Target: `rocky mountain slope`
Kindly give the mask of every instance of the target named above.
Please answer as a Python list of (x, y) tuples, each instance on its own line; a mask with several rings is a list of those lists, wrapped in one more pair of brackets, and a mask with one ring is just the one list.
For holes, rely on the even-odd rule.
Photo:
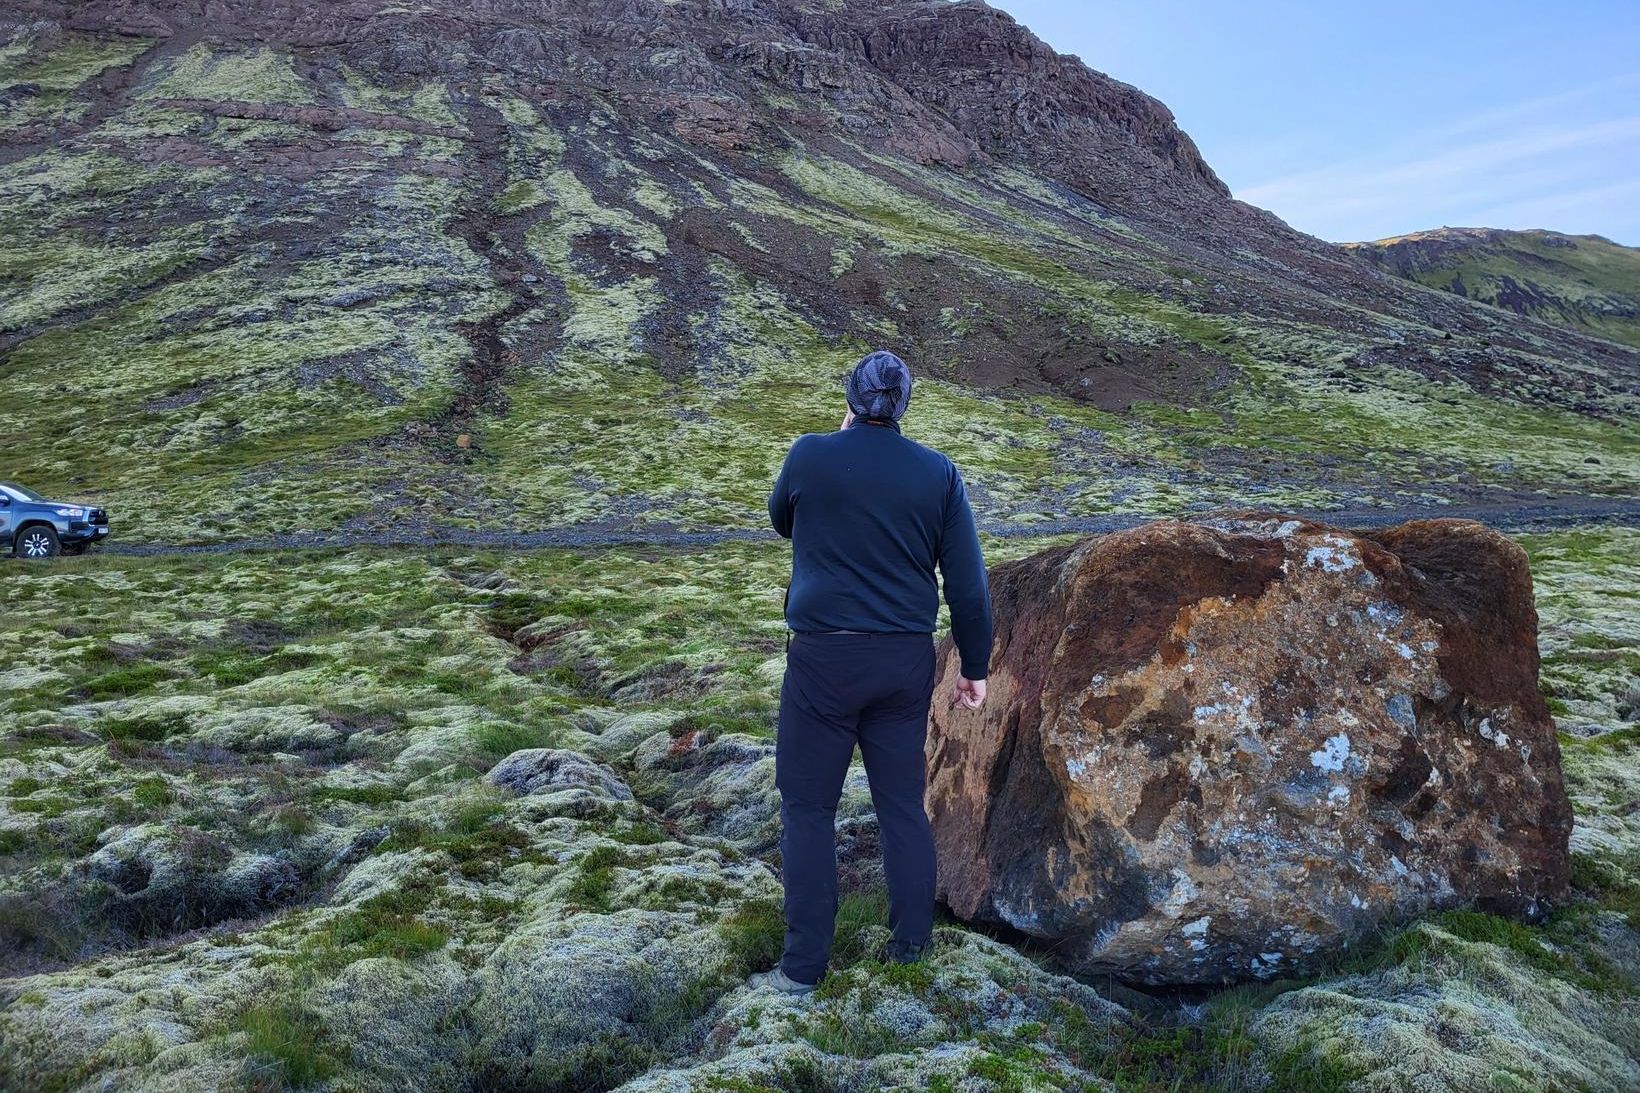
[(1640, 470), (1632, 430), (1640, 352), (1408, 285), (1231, 198), (1161, 103), (1054, 52), (1004, 14), (979, 3), (675, 3), (658, 0), (440, 5), (25, 0), (8, 6), (0, 24), (0, 428), (14, 440), (6, 472), (40, 489), (108, 501), (129, 536), (172, 540), (334, 527), (749, 525), (791, 435), (831, 425), (841, 370), (869, 345), (894, 346), (924, 374), (912, 431), (959, 458), (989, 519), (1023, 521), (1119, 508), (1152, 513), (1252, 496), (1279, 504), (1410, 503), (1504, 491), (1633, 492)]
[(1346, 248), (1378, 267), (1402, 277), (1524, 315), (1631, 345), (1640, 345), (1640, 249), (1622, 246), (1598, 235), (1572, 236), (1550, 231), (1512, 231), (1478, 228), (1444, 228), (1365, 243), (1346, 244)]

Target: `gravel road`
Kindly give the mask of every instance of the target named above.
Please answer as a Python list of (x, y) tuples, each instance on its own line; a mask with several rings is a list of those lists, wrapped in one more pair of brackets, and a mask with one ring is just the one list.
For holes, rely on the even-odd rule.
[[(643, 528), (585, 525), (524, 531), (444, 528), (408, 525), (382, 531), (293, 532), (199, 544), (140, 543), (112, 541), (99, 549), (109, 553), (132, 555), (218, 554), (257, 551), (381, 546), (427, 548), (464, 547), (491, 549), (591, 548), (619, 546), (690, 549), (734, 542), (773, 540), (776, 536), (769, 529), (749, 528), (691, 531), (660, 526)], [(1589, 523), (1640, 524), (1640, 498), (1559, 497), (1409, 508), (1349, 508), (1320, 511), (1292, 510), (1291, 515), (1303, 516), (1346, 527), (1384, 527), (1414, 519), (1436, 517), (1473, 519), (1505, 531), (1522, 532)], [(1031, 522), (982, 522), (981, 531), (997, 537), (1033, 537), (1071, 533), (1086, 534), (1125, 529), (1159, 517), (1152, 514), (1114, 512), (1095, 516)]]

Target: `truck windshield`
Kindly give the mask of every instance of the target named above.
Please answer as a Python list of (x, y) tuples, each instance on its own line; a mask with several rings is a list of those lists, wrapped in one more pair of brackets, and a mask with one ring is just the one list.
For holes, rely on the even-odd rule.
[(43, 497), (29, 490), (11, 483), (0, 482), (0, 492), (9, 495), (13, 500), (37, 502), (43, 500)]

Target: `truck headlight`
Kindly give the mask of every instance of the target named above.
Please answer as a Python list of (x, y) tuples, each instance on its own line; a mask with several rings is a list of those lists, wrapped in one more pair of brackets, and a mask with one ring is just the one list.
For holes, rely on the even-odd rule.
[(86, 510), (78, 507), (61, 507), (53, 510), (56, 515), (66, 517), (84, 517)]

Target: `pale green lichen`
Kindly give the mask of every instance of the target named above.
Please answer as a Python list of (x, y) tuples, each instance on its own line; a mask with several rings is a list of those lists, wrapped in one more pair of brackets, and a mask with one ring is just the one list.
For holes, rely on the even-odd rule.
[(292, 57), (270, 48), (260, 47), (241, 52), (226, 52), (202, 43), (163, 65), (145, 84), (139, 94), (146, 98), (174, 98), (302, 105), (316, 102), (315, 88), (298, 73)]
[(429, 81), (408, 92), (379, 85), (349, 65), (342, 67), (343, 97), (347, 105), (381, 114), (396, 115), (451, 129), (461, 129), (463, 125), (454, 108), (449, 87), (441, 81)]
[(0, 120), (0, 133), (31, 124), (73, 121), (84, 115), (86, 107), (73, 96), (78, 89), (107, 69), (128, 66), (153, 46), (152, 38), (101, 38), (70, 34), (52, 43), (42, 55), (38, 43), (25, 34), (0, 47), (0, 91), (28, 87), (30, 95), (9, 103), (5, 115)]
[[(816, 1002), (795, 1007), (738, 985), (779, 946), (774, 875), (733, 848), (768, 845), (777, 808), (767, 744), (779, 682), (784, 546), (755, 542), (677, 555), (644, 551), (461, 553), (387, 551), (71, 560), (19, 570), (10, 586), (0, 639), (29, 649), (30, 674), (0, 694), (0, 718), (13, 728), (0, 753), (0, 852), (8, 855), (0, 918), (12, 944), (72, 962), (0, 987), (0, 1077), (28, 1086), (76, 1074), (236, 1084), (248, 1072), (391, 1085), (413, 1069), (429, 1088), (452, 1088), (481, 1073), (494, 1081), (636, 1080), (635, 1089), (680, 1089), (715, 1078), (776, 1081), (813, 1063), (872, 1088), (984, 1079), (1046, 1089), (1138, 1077), (1170, 1088), (1387, 1089), (1421, 1071), (1461, 1089), (1496, 1077), (1524, 1087), (1622, 1088), (1632, 1075), (1634, 954), (1619, 914), (1635, 877), (1631, 732), (1566, 742), (1568, 778), (1579, 820), (1573, 847), (1615, 910), (1579, 903), (1542, 928), (1458, 913), (1416, 927), (1352, 973), (1224, 996), (1196, 1026), (1123, 1013), (1085, 987), (1048, 974), (1000, 943), (945, 930), (929, 966), (904, 972), (874, 962), (884, 936), (880, 903), (846, 903), (837, 974)], [(1630, 588), (1628, 530), (1591, 528), (1529, 539), (1550, 630)], [(639, 795), (635, 802), (573, 786), (515, 798), (478, 779), (498, 759), (518, 749), (567, 746), (603, 758)], [(73, 958), (157, 926), (142, 908), (191, 906), (190, 924), (271, 900), (265, 923), (167, 950)], [(130, 916), (119, 930), (95, 914), (96, 877), (133, 876), (145, 861), (150, 897), (122, 896)], [(335, 880), (315, 904), (288, 906), (274, 885), (290, 869), (306, 885)], [(993, 565), (1056, 540), (990, 542)], [(870, 796), (851, 776), (842, 815), (865, 816)], [(65, 604), (97, 603), (85, 625), (62, 627)], [(1464, 1031), (1457, 1041), (1428, 1033), (1431, 1020)], [(704, 1028), (721, 1029), (716, 1048), (700, 1050)], [(1602, 576), (1579, 580), (1581, 558)]]
[(1640, 586), (1640, 532), (1619, 527), (1527, 536), (1522, 540), (1532, 559), (1537, 601), (1544, 691), (1562, 730), (1581, 737), (1634, 722), (1640, 712), (1640, 618), (1634, 608), (1635, 589)]
[(1466, 940), (1434, 925), (1422, 925), (1400, 943), (1411, 956), (1382, 970), (1331, 980), (1285, 994), (1257, 1017), (1252, 1028), (1267, 1054), (1285, 1068), (1308, 1067), (1355, 1093), (1425, 1089), (1591, 1090), (1618, 1093), (1640, 1083), (1640, 1065), (1635, 1062), (1640, 1032), (1633, 1010), (1598, 991), (1545, 972), (1490, 941)]

